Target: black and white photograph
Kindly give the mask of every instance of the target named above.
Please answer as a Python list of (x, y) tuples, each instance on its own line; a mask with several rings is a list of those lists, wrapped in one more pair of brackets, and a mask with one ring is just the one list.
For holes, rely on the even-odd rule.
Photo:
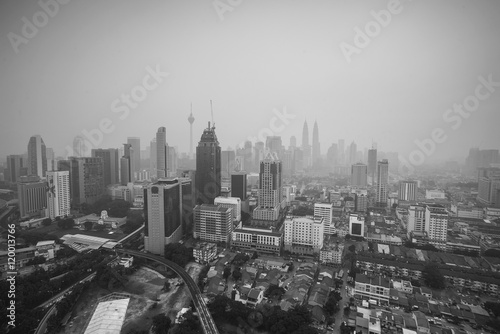
[(15, 334), (500, 334), (500, 2), (496, 0), (308, 0), (1, 0), (0, 13), (0, 333)]

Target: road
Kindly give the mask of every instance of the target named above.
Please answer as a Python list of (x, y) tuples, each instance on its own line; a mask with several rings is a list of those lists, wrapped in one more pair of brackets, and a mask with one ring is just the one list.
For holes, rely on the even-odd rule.
[(72, 290), (75, 286), (76, 285), (80, 283), (83, 283), (94, 278), (97, 272), (93, 272), (81, 280), (75, 283), (66, 289), (56, 295), (45, 302), (35, 307), (35, 309), (40, 308), (45, 308), (49, 306), (62, 299), (66, 293), (67, 293)]
[(349, 303), (349, 297), (346, 292), (348, 274), (347, 273), (350, 267), (350, 265), (345, 265), (342, 269), (344, 270), (343, 283), (341, 288), (340, 289), (341, 296), (342, 298), (340, 302), (339, 303), (339, 310), (335, 316), (334, 334), (335, 333), (340, 333), (340, 326), (342, 322), (344, 319), (344, 309), (345, 303)]
[(212, 317), (209, 312), (198, 286), (187, 272), (180, 266), (173, 262), (159, 256), (145, 253), (133, 250), (123, 249), (115, 249), (117, 253), (119, 253), (149, 260), (165, 265), (171, 269), (181, 277), (184, 281), (189, 290), (198, 313), (202, 328), (205, 334), (219, 334), (218, 330)]

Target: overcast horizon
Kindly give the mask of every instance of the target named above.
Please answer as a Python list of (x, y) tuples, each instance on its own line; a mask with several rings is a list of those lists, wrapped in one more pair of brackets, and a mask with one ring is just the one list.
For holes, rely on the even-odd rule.
[[(189, 153), (189, 113), (193, 109), (193, 148), (197, 145), (203, 130), (212, 119), (210, 104), (212, 99), (216, 133), (223, 151), (256, 137), (267, 127), (288, 147), (292, 134), (300, 147), (304, 120), (308, 122), (311, 144), (314, 121), (318, 121), (322, 156), (338, 139), (344, 139), (347, 147), (353, 140), (361, 150), (376, 141), (379, 151), (398, 152), (405, 157), (419, 148), (415, 141), (429, 140), (436, 128), (435, 152), (425, 156), (426, 163), (452, 159), (463, 161), (471, 147), (499, 150), (500, 98), (500, 20), (500, 1), (402, 1), (398, 4), (391, 1), (336, 2), (326, 1), (219, 1), (218, 10), (212, 1), (71, 1), (67, 3), (46, 7), (45, 23), (41, 3), (9, 0), (0, 2), (1, 27), (0, 54), (1, 93), (0, 162), (8, 155), (25, 153), (31, 135), (40, 134), (47, 147), (53, 148), (57, 156), (64, 156), (78, 134), (103, 127), (109, 130), (95, 148), (118, 148), (130, 137), (140, 137), (142, 150), (149, 145), (159, 127), (166, 127), (168, 144)], [(127, 102), (125, 95), (147, 93), (138, 100)], [(464, 104), (473, 111), (453, 111), (454, 105)]]

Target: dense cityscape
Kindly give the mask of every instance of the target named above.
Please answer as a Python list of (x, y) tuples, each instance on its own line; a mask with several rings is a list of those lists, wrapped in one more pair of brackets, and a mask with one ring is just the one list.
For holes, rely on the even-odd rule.
[(337, 1), (194, 0), (102, 1), (39, 0), (34, 2), (7, 0), (0, 2), (0, 85), (0, 334), (455, 334), (500, 333), (500, 113), (500, 39), (500, 3), (494, 0), (445, 0), (434, 3), (407, 0)]

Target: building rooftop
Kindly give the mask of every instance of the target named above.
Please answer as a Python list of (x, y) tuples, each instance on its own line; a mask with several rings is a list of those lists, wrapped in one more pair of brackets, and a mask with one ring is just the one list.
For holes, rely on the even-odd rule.
[(129, 297), (124, 299), (120, 299), (108, 301), (100, 302), (95, 310), (89, 323), (84, 333), (85, 334), (120, 334), (130, 299)]

